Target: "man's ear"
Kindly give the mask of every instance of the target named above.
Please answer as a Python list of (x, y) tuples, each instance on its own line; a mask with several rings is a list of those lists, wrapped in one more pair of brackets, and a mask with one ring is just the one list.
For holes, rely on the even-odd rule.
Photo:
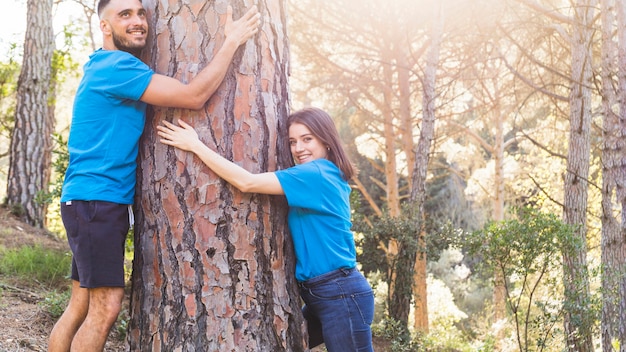
[(109, 35), (111, 32), (111, 27), (109, 22), (105, 20), (100, 20), (100, 28), (102, 33), (106, 35)]

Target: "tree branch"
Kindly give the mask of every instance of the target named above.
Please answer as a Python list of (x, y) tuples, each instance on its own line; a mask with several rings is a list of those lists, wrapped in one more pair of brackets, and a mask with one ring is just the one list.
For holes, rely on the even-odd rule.
[(574, 19), (570, 17), (558, 12), (559, 11), (549, 9), (544, 6), (533, 0), (516, 0), (517, 2), (522, 4), (548, 17), (563, 23), (570, 24), (570, 25), (574, 24)]

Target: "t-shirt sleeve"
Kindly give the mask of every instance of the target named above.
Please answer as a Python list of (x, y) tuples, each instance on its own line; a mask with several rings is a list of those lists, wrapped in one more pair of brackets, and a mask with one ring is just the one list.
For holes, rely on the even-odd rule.
[(311, 162), (302, 164), (283, 170), (277, 171), (276, 175), (283, 189), (290, 207), (296, 207), (314, 209), (320, 207), (322, 191), (322, 176), (321, 171), (316, 163)]
[(107, 91), (111, 94), (124, 99), (139, 100), (148, 86), (154, 73), (145, 63), (129, 54), (119, 57), (112, 67), (118, 73), (112, 76)]

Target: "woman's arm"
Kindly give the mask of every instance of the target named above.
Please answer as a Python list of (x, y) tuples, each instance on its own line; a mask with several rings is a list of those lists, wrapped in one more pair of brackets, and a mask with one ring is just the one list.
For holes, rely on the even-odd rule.
[(162, 125), (157, 126), (158, 134), (161, 137), (160, 142), (183, 150), (192, 152), (198, 156), (205, 164), (219, 176), (243, 192), (247, 192), (278, 195), (284, 194), (282, 187), (276, 175), (272, 172), (256, 174), (251, 173), (221, 156), (200, 141), (196, 132), (190, 125), (181, 120), (177, 120), (180, 126), (177, 126), (164, 120)]

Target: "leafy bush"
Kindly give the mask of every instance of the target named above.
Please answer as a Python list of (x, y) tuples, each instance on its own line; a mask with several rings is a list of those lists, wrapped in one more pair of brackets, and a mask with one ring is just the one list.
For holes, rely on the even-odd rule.
[(416, 339), (412, 338), (411, 334), (403, 324), (389, 317), (385, 317), (380, 323), (372, 326), (372, 332), (373, 336), (382, 338), (390, 342), (390, 352), (415, 352), (420, 351), (419, 344)]
[[(579, 245), (571, 227), (564, 223), (554, 214), (547, 214), (531, 208), (516, 209), (513, 219), (487, 224), (483, 230), (474, 232), (468, 239), (470, 253), (482, 259), (481, 264), (485, 269), (494, 273), (499, 272), (505, 279), (503, 283), (505, 287), (507, 308), (515, 330), (515, 340), (519, 351), (547, 351), (556, 341), (563, 340), (563, 333), (559, 328), (562, 324), (563, 313), (569, 309), (561, 292), (561, 255)], [(591, 318), (596, 313), (588, 312)]]
[(63, 313), (68, 303), (71, 294), (71, 290), (67, 290), (60, 292), (54, 290), (49, 292), (48, 292), (43, 301), (39, 302), (39, 306), (43, 308), (52, 318), (56, 319), (60, 317)]

